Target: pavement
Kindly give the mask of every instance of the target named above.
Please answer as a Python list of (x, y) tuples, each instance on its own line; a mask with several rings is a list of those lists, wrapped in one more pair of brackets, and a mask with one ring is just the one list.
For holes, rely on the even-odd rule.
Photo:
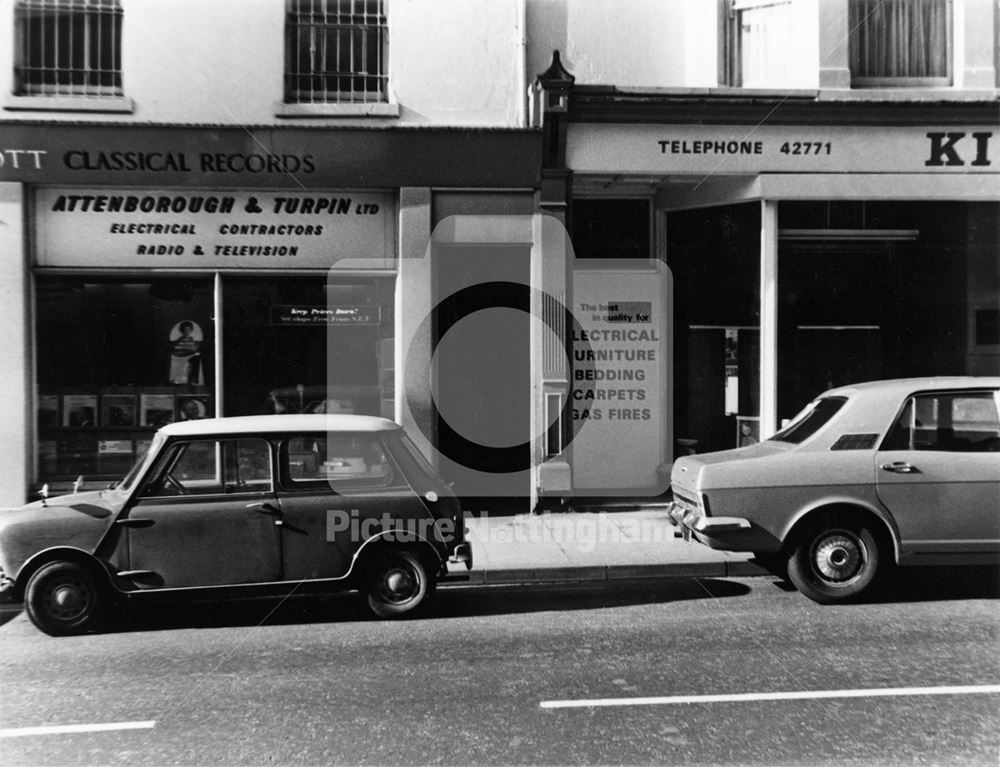
[(735, 577), (767, 575), (767, 571), (751, 562), (751, 553), (717, 551), (699, 543), (678, 538), (676, 528), (670, 524), (666, 504), (649, 504), (624, 509), (616, 508), (503, 516), (466, 515), (467, 539), (472, 543), (474, 562), (467, 585), (523, 585), (549, 583), (594, 583), (643, 578), (688, 577)]

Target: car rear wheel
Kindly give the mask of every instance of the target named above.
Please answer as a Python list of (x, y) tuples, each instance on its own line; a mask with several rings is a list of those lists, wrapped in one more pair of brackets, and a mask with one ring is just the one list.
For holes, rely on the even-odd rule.
[(416, 552), (408, 550), (386, 549), (377, 553), (367, 575), (365, 587), (368, 606), (378, 618), (392, 618), (415, 613), (428, 602), (435, 589), (435, 579)]
[(834, 515), (810, 526), (798, 539), (788, 563), (788, 577), (797, 590), (812, 600), (822, 604), (832, 604), (853, 601), (871, 593), (881, 578), (885, 565), (885, 554), (874, 531), (860, 520), (851, 519), (845, 515)]
[(57, 561), (45, 565), (32, 575), (27, 584), (25, 595), (25, 609), (30, 620), (42, 631), (53, 636), (63, 636), (83, 633), (99, 626), (105, 614), (107, 605), (107, 595), (96, 577), (85, 568), (73, 562)]

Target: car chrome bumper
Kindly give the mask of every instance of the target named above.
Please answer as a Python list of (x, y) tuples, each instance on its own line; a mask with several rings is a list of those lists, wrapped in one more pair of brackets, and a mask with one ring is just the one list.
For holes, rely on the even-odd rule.
[(448, 560), (448, 566), (457, 565), (464, 565), (467, 570), (471, 570), (473, 565), (473, 552), (470, 542), (462, 542), (457, 545)]
[(714, 534), (725, 532), (732, 532), (751, 529), (751, 524), (747, 519), (738, 517), (706, 517), (703, 512), (685, 508), (673, 501), (669, 508), (669, 516), (671, 524), (681, 529), (685, 540), (689, 540), (692, 532), (710, 537)]
[(0, 571), (0, 604), (8, 604), (21, 601), (16, 597), (15, 582)]

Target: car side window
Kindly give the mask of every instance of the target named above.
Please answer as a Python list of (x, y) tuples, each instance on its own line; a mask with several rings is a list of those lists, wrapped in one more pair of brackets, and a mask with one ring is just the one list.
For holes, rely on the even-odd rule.
[(286, 485), (291, 489), (301, 489), (317, 487), (329, 488), (334, 490), (367, 487), (381, 488), (399, 484), (401, 479), (393, 463), (375, 435), (333, 434), (299, 435), (288, 439), (282, 445), (282, 463)]
[(957, 452), (1000, 452), (1000, 419), (998, 419), (997, 398), (994, 392), (941, 392), (917, 395), (910, 398), (883, 444), (882, 450), (915, 450)]
[(265, 440), (253, 438), (227, 440), (196, 440), (179, 444), (170, 453), (153, 480), (146, 486), (143, 495), (148, 497), (268, 492), (272, 486), (270, 448)]

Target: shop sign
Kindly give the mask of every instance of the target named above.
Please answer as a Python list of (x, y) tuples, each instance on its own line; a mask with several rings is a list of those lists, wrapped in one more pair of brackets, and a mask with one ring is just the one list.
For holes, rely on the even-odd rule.
[(0, 182), (113, 187), (287, 189), (293, 192), (330, 188), (469, 187), (529, 187), (536, 183), (541, 162), (541, 132), (531, 129), (488, 131), (471, 128), (398, 128), (394, 129), (282, 127), (265, 128), (177, 126), (48, 124), (41, 131), (36, 124), (6, 123), (0, 133)]
[(981, 127), (941, 128), (895, 126), (807, 126), (769, 125), (745, 126), (697, 125), (631, 125), (575, 124), (568, 126), (567, 166), (577, 173), (697, 173), (702, 174), (773, 173), (1000, 173), (1000, 131)]
[(271, 306), (271, 325), (294, 326), (379, 325), (381, 321), (380, 305), (327, 306), (285, 305)]
[(667, 441), (665, 395), (668, 388), (665, 325), (665, 285), (647, 272), (626, 273), (601, 271), (579, 271), (574, 275), (575, 319), (571, 396), (576, 437), (573, 444), (574, 481), (580, 488), (653, 488), (659, 483), (657, 471)]
[(300, 193), (208, 190), (41, 188), (35, 192), (36, 263), (40, 266), (120, 268), (225, 268), (275, 269), (324, 268), (393, 268), (395, 218), (393, 198), (387, 193), (340, 191)]

